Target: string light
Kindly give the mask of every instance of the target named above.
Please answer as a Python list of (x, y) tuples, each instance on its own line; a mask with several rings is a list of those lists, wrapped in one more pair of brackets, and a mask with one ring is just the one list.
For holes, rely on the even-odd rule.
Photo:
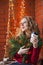
[(20, 15), (21, 13), (20, 20), (25, 14), (25, 0), (22, 0), (20, 8), (21, 8)]
[(11, 19), (12, 17), (12, 20), (15, 20), (14, 13), (14, 7), (13, 0), (9, 0), (9, 4), (8, 15), (8, 19), (7, 28), (7, 32), (6, 41), (5, 52), (4, 57), (8, 57), (9, 54), (6, 53), (8, 53), (8, 49), (6, 48), (8, 44), (8, 41), (10, 37), (9, 36), (9, 30), (11, 33), (12, 31), (10, 31), (11, 26), (10, 28), (10, 25), (11, 22), (13, 23), (15, 22), (12, 22)]

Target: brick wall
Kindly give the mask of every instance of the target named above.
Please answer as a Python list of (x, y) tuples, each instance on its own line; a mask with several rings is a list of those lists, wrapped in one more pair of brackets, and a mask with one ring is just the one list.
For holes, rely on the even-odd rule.
[[(42, 39), (43, 41), (43, 0), (35, 0), (35, 19), (38, 25), (40, 32), (40, 36)], [(39, 55), (39, 59), (43, 59), (43, 47), (42, 45), (41, 50)]]
[(4, 55), (4, 46), (6, 42), (6, 37), (7, 25), (7, 10), (8, 6), (7, 8), (7, 3), (6, 3), (2, 1), (0, 3), (0, 59), (1, 61)]
[[(35, 3), (35, 0), (25, 0), (25, 15), (28, 15), (33, 17), (34, 20), (35, 12), (35, 5), (34, 7)], [(24, 0), (16, 0), (14, 3), (15, 9), (15, 13), (14, 11), (17, 22), (18, 21), (20, 21), (20, 17), (21, 13), (20, 15), (21, 10), (20, 5), (21, 7), (21, 2)]]
[(38, 25), (40, 32), (40, 36), (42, 39), (43, 41), (43, 0), (35, 0), (35, 19)]

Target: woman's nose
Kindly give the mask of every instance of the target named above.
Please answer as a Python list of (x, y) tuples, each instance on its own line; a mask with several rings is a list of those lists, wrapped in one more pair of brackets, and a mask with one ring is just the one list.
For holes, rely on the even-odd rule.
[(24, 26), (23, 22), (21, 25)]

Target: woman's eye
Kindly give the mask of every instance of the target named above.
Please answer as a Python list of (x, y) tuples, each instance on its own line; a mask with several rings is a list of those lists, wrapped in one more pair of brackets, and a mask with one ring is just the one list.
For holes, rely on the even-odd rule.
[(26, 23), (26, 22), (27, 21), (23, 22)]

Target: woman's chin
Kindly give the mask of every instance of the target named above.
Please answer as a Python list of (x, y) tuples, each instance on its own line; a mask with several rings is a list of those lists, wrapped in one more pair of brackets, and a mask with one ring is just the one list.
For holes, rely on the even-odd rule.
[(24, 30), (26, 29), (22, 29), (22, 32), (26, 31)]
[(27, 30), (27, 27), (26, 29), (22, 29), (23, 32)]

